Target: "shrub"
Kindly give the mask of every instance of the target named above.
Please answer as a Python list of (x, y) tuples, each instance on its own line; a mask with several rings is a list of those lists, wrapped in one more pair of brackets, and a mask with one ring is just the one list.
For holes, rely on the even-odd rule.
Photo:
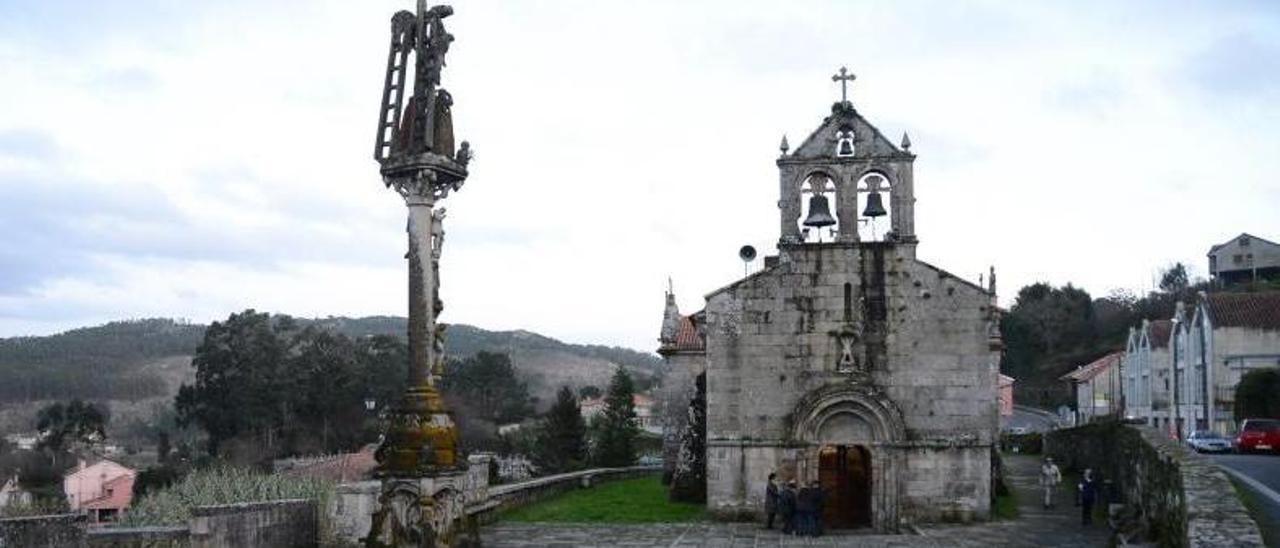
[(334, 496), (335, 484), (329, 480), (265, 474), (242, 468), (220, 465), (194, 471), (178, 482), (150, 493), (135, 502), (122, 521), (122, 526), (185, 526), (191, 515), (191, 508), (202, 506), (287, 499), (312, 499), (323, 512)]

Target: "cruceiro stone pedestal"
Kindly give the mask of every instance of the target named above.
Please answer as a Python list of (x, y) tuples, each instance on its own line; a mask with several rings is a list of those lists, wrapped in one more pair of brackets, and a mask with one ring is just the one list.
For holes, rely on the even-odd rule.
[[(385, 184), (402, 197), (408, 209), (408, 303), (409, 389), (390, 413), (384, 438), (375, 455), (379, 464), (375, 473), (383, 483), (365, 543), (371, 547), (397, 546), (438, 547), (466, 545), (479, 540), (467, 534), (464, 525), (468, 501), (474, 502), (479, 488), (470, 464), (459, 459), (457, 428), (451, 412), (446, 408), (437, 385), (443, 373), (445, 325), (436, 321), (444, 306), (439, 296), (439, 263), (443, 247), (445, 210), (434, 206), (464, 183), (471, 154), (466, 141), (455, 150), (451, 118), (452, 96), (443, 89), (438, 89), (445, 56), (454, 37), (446, 32), (442, 20), (452, 14), (450, 6), (427, 7), (425, 0), (419, 0), (416, 13), (401, 11), (392, 16), (390, 45), (374, 155)], [(405, 91), (412, 80), (412, 94), (405, 101)], [(410, 53), (413, 57), (414, 71), (408, 71)]]

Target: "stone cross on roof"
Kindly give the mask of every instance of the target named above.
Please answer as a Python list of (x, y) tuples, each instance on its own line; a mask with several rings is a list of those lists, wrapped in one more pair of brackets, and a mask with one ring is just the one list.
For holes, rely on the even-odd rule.
[(848, 72), (846, 67), (841, 66), (838, 74), (832, 76), (832, 82), (840, 82), (842, 95), (841, 103), (847, 103), (847, 84), (856, 79), (855, 75)]

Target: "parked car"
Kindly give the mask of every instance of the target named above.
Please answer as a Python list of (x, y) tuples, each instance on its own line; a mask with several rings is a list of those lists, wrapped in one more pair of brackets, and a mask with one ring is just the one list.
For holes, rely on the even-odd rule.
[(1258, 451), (1275, 452), (1280, 451), (1280, 420), (1274, 419), (1245, 419), (1241, 425), (1240, 431), (1235, 441), (1236, 450), (1241, 453), (1260, 452)]
[(1230, 452), (1232, 449), (1232, 441), (1228, 438), (1216, 432), (1210, 431), (1195, 431), (1188, 436), (1186, 443), (1194, 450), (1198, 452)]

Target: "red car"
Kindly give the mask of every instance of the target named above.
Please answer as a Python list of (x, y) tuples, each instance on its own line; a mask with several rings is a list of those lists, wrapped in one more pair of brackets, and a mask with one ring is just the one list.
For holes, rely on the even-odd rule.
[(1241, 425), (1240, 432), (1235, 441), (1236, 450), (1240, 453), (1246, 453), (1263, 451), (1268, 452), (1280, 452), (1280, 420), (1274, 419), (1245, 419)]

